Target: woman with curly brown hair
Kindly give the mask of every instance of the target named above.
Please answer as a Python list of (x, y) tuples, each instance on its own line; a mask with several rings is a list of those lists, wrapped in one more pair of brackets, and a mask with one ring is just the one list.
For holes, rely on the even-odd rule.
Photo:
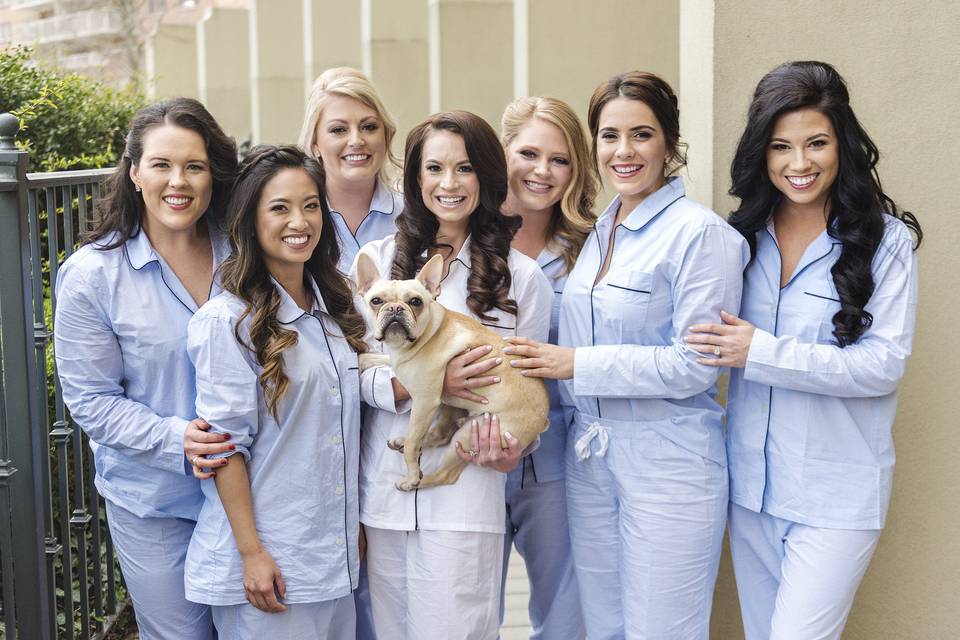
[(197, 371), (197, 411), (210, 425), (212, 434), (229, 434), (235, 449), (202, 486), (206, 499), (187, 553), (185, 580), (188, 599), (210, 604), (220, 639), (281, 637), (295, 639), (354, 638), (354, 597), (359, 561), (357, 471), (359, 439), (359, 382), (356, 351), (363, 350), (363, 320), (354, 308), (351, 290), (338, 271), (339, 247), (323, 191), (323, 174), (319, 164), (294, 147), (259, 147), (241, 164), (228, 209), (232, 254), (222, 267), (224, 293), (204, 305), (189, 324), (188, 351)]
[[(361, 453), (361, 516), (368, 538), (368, 571), (374, 621), (379, 637), (419, 639), (493, 638), (497, 633), (504, 532), (504, 488), (506, 473), (516, 467), (522, 453), (517, 441), (505, 433), (510, 449), (501, 449), (498, 422), (486, 419), (477, 431), (471, 453), (461, 452), (461, 456), (476, 463), (467, 467), (456, 484), (401, 494), (393, 483), (406, 472), (401, 456), (387, 448), (386, 441), (406, 433), (408, 396), (387, 367), (366, 372), (375, 390), (376, 409), (366, 415)], [(475, 114), (459, 111), (436, 114), (413, 129), (407, 138), (404, 177), (405, 208), (398, 220), (398, 234), (362, 247), (383, 273), (399, 279), (411, 279), (431, 255), (444, 257), (444, 279), (439, 300), (445, 307), (473, 316), (502, 335), (526, 335), (542, 341), (548, 337), (552, 289), (536, 262), (509, 247), (521, 220), (500, 213), (507, 191), (507, 172), (502, 148), (492, 128)], [(427, 469), (438, 465), (443, 450), (424, 450), (422, 463)], [(454, 386), (448, 367), (444, 393), (464, 392)]]

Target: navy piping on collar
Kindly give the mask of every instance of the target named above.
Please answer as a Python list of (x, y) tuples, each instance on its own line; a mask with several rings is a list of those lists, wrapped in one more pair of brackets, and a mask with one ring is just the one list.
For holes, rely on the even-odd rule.
[(516, 326), (512, 327), (506, 326), (490, 323), (484, 322), (480, 322), (484, 326), (502, 329), (507, 330), (516, 330)]
[[(157, 257), (146, 262), (139, 268), (133, 266), (132, 261), (124, 244), (124, 255), (128, 262), (130, 268), (138, 273), (148, 265), (153, 263), (157, 264), (160, 269), (160, 276), (162, 281), (167, 289), (188, 312), (192, 315), (196, 312), (188, 304), (184, 302), (170, 286), (167, 282), (163, 273), (162, 265)], [(208, 301), (213, 287), (213, 280), (211, 280), (210, 290), (208, 292)]]
[(346, 555), (348, 581), (352, 592), (355, 586), (352, 582), (349, 539), (347, 535), (349, 528), (347, 507), (349, 500), (349, 489), (347, 485), (346, 450), (346, 444), (343, 421), (344, 398), (342, 380), (336, 358), (333, 354), (329, 339), (329, 334), (323, 321), (320, 316), (305, 313), (304, 315), (309, 315), (319, 322), (322, 330), (330, 359), (338, 378), (338, 389), (340, 401), (339, 421), (340, 429), (340, 442), (343, 464), (342, 474), (344, 485), (344, 543)]
[[(788, 287), (805, 271), (814, 264), (822, 260), (832, 254), (835, 246), (842, 245), (841, 242), (832, 241), (830, 248), (827, 252), (819, 257), (812, 260), (799, 270), (793, 274), (786, 284), (779, 288), (780, 290), (784, 290)], [(776, 239), (765, 226), (764, 231), (769, 235), (776, 245)]]
[(625, 228), (630, 231), (635, 232), (640, 230), (652, 222), (665, 212), (674, 204), (685, 197), (685, 193), (680, 195), (665, 205), (648, 220), (644, 223), (636, 228), (632, 228), (626, 225), (625, 223), (632, 213), (617, 225)]

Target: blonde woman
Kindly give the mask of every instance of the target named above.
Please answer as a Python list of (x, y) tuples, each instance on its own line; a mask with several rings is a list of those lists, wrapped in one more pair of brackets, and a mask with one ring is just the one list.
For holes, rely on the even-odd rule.
[[(524, 222), (513, 239), (512, 247), (536, 261), (554, 289), (549, 341), (556, 345), (561, 294), (568, 275), (594, 222), (593, 206), (599, 179), (581, 123), (571, 108), (564, 102), (550, 97), (527, 97), (508, 104), (501, 119), (501, 138), (506, 154), (509, 189), (503, 212), (520, 217)], [(566, 429), (556, 380), (547, 380), (551, 401), (549, 430), (541, 436), (540, 448), (522, 460), (521, 465), (507, 476), (504, 581), (511, 544), (515, 544), (526, 565), (530, 583), (529, 615), (532, 627), (531, 638), (580, 640), (585, 634), (574, 573), (567, 520), (564, 468)]]

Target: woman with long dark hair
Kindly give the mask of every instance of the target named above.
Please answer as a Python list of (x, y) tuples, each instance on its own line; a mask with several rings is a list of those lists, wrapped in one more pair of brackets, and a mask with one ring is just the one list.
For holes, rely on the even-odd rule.
[(619, 195), (598, 218), (563, 289), (558, 346), (517, 339), (508, 351), (522, 357), (514, 362), (527, 375), (559, 379), (564, 403), (571, 416), (566, 453), (566, 490), (574, 564), (588, 637), (597, 640), (621, 638), (707, 638), (713, 589), (719, 561), (728, 499), (722, 426), (723, 411), (716, 399), (717, 370), (696, 361), (699, 354), (683, 345), (682, 336), (692, 323), (719, 320), (721, 309), (739, 306), (743, 269), (749, 256), (745, 241), (720, 216), (687, 198), (682, 178), (672, 175), (685, 163), (676, 97), (669, 85), (655, 74), (636, 71), (615, 76), (596, 87), (587, 112), (597, 165)]
[(208, 640), (214, 636), (208, 608), (184, 599), (183, 568), (187, 546), (204, 498), (183, 457), (184, 431), (196, 420), (194, 372), (186, 351), (187, 325), (197, 309), (220, 290), (214, 272), (229, 252), (220, 224), (227, 194), (236, 170), (236, 148), (207, 110), (195, 100), (181, 98), (146, 106), (133, 118), (120, 164), (108, 181), (95, 226), (84, 245), (61, 266), (57, 282), (55, 332), (57, 365), (64, 398), (74, 421), (87, 432), (95, 450), (96, 486), (105, 499), (108, 523), (143, 640), (170, 639)]
[(730, 542), (747, 638), (839, 638), (886, 519), (894, 461), (892, 427), (900, 382), (911, 350), (916, 306), (917, 264), (915, 249), (923, 235), (915, 216), (899, 209), (883, 191), (875, 168), (880, 154), (852, 111), (846, 83), (833, 67), (823, 62), (790, 62), (771, 71), (758, 83), (732, 166), (732, 194), (741, 200), (729, 221), (750, 243), (752, 260), (746, 272), (740, 317), (725, 312), (722, 324), (695, 325), (687, 342), (703, 354), (702, 364), (732, 368), (728, 405), (727, 442), (730, 470)]
[(191, 600), (212, 605), (214, 623), (222, 640), (277, 637), (299, 640), (355, 639), (353, 590), (357, 583), (359, 560), (357, 475), (360, 407), (357, 351), (365, 350), (363, 320), (354, 307), (352, 291), (338, 270), (339, 247), (323, 190), (323, 174), (319, 164), (295, 147), (256, 147), (240, 166), (227, 211), (232, 254), (221, 267), (224, 292), (203, 307), (189, 324), (188, 351), (196, 369), (198, 413), (210, 424), (212, 434), (229, 434), (235, 449), (224, 455), (228, 463), (217, 467), (215, 479), (202, 482), (205, 499), (186, 559), (186, 596)]
[[(386, 447), (387, 440), (405, 435), (408, 421), (407, 393), (386, 368), (368, 370), (364, 375), (394, 382), (376, 395), (376, 408), (366, 415), (360, 467), (361, 517), (368, 539), (368, 572), (373, 616), (378, 635), (399, 640), (488, 638), (497, 637), (504, 531), (504, 487), (506, 472), (516, 467), (522, 453), (517, 440), (505, 433), (509, 448), (502, 450), (497, 420), (486, 420), (477, 428), (472, 449), (460, 455), (471, 462), (455, 484), (405, 492), (398, 491), (394, 482), (406, 473), (402, 456)], [(412, 279), (432, 255), (444, 257), (444, 279), (438, 300), (447, 308), (473, 316), (502, 335), (530, 335), (542, 340), (548, 336), (552, 290), (537, 263), (509, 247), (520, 220), (500, 212), (508, 189), (504, 152), (492, 128), (475, 114), (459, 111), (436, 114), (414, 128), (406, 140), (404, 180), (405, 207), (397, 222), (397, 235), (365, 245), (360, 252), (371, 257), (385, 277)], [(422, 464), (427, 470), (438, 465), (444, 449), (423, 449)], [(445, 393), (453, 393), (447, 371)]]

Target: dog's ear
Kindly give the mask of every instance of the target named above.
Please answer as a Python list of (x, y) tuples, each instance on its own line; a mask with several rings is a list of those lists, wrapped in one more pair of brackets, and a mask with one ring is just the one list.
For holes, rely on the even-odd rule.
[(417, 275), (416, 278), (430, 293), (435, 299), (440, 294), (440, 283), (442, 278), (443, 262), (442, 255), (436, 254), (425, 264)]
[(365, 294), (375, 282), (380, 279), (380, 275), (376, 265), (372, 258), (364, 253), (359, 253), (357, 263), (356, 281), (358, 288), (358, 292), (361, 296)]

